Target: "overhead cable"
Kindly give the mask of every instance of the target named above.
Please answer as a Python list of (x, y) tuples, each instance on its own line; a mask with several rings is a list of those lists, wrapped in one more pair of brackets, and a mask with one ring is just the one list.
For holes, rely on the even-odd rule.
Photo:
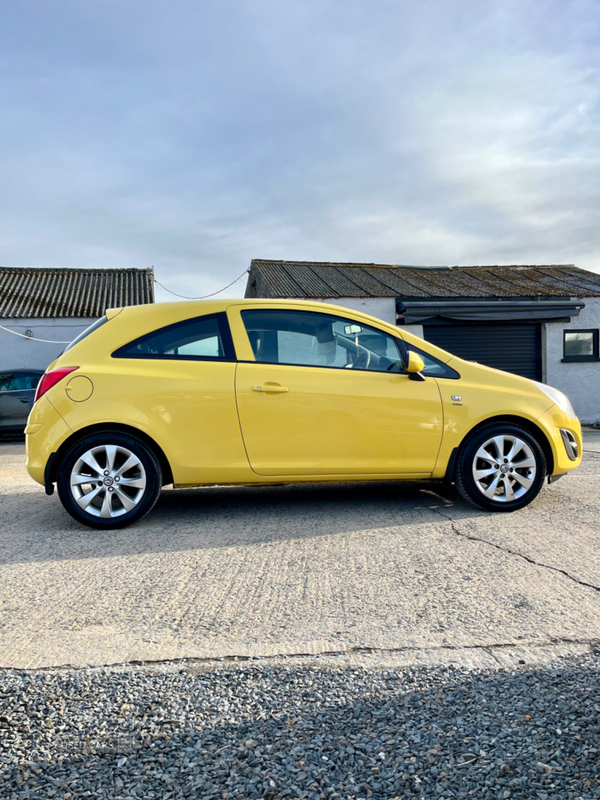
[(204, 296), (192, 297), (182, 295), (171, 290), (166, 287), (161, 283), (155, 279), (153, 281), (163, 289), (173, 295), (179, 297), (183, 299), (194, 300), (200, 300), (209, 298), (219, 294), (229, 288), (240, 280), (243, 276), (250, 271), (247, 269), (233, 281), (229, 284), (221, 289), (215, 292), (208, 294)]
[(12, 334), (29, 340), (55, 344), (70, 344), (71, 340), (65, 341), (47, 340), (31, 336), (26, 334), (22, 334), (0, 325), (0, 329), (4, 330)]

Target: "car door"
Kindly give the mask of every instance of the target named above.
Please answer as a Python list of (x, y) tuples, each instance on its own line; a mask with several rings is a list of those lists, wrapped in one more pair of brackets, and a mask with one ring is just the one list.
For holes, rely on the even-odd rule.
[(0, 377), (0, 428), (15, 429), (24, 428), (33, 403), (35, 388), (31, 389), (34, 377), (36, 386), (38, 376), (30, 373), (16, 371), (12, 373), (3, 373)]
[(11, 381), (9, 388), (9, 392), (12, 396), (14, 412), (14, 427), (25, 427), (25, 426), (34, 401), (36, 388), (40, 378), (40, 373), (24, 372), (15, 372)]
[(258, 308), (254, 306), (229, 311), (240, 315), (242, 324), (235, 327), (247, 335), (254, 359), (239, 362), (236, 375), (236, 394), (243, 437), (251, 467), (259, 475), (386, 475), (402, 474), (427, 475), (433, 471), (442, 436), (443, 422), (440, 394), (435, 380), (413, 381), (406, 375), (396, 337), (356, 320), (326, 313), (286, 308)]

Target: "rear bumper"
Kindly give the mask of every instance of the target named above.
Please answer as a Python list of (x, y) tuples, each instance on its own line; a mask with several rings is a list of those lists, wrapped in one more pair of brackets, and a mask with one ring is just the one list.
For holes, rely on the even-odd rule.
[(34, 480), (42, 485), (46, 485), (46, 468), (50, 455), (58, 450), (59, 446), (69, 435), (71, 431), (63, 419), (54, 408), (46, 396), (42, 396), (35, 404), (30, 415), (25, 431), (26, 437), (26, 468), (29, 474)]

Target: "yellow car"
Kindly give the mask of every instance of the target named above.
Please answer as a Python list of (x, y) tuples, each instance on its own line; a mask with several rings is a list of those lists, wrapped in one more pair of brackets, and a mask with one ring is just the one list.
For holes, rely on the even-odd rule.
[(139, 520), (154, 506), (163, 485), (182, 487), (205, 485), (443, 479), (455, 483), (463, 498), (486, 510), (512, 511), (527, 505), (539, 492), (547, 475), (551, 482), (581, 463), (581, 427), (566, 396), (552, 387), (460, 359), (398, 328), (363, 314), (328, 304), (298, 301), (230, 300), (160, 304), (113, 309), (76, 338), (49, 368), (41, 380), (26, 430), (28, 473), (52, 494), (55, 482), (64, 507), (77, 520), (94, 528), (118, 528)]

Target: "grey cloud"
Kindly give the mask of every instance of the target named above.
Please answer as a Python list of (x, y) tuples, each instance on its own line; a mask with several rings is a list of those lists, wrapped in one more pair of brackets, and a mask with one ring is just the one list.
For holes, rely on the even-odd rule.
[(176, 290), (194, 295), (216, 290), (240, 273), (253, 257), (380, 261), (396, 263), (458, 263), (573, 262), (599, 271), (598, 7), (596, 2), (430, 2), (421, 4), (314, 0), (214, 2), (58, 2), (51, 5), (0, 3), (5, 38), (0, 57), (3, 112), (0, 127), (2, 263), (125, 266), (155, 265), (159, 279)]

